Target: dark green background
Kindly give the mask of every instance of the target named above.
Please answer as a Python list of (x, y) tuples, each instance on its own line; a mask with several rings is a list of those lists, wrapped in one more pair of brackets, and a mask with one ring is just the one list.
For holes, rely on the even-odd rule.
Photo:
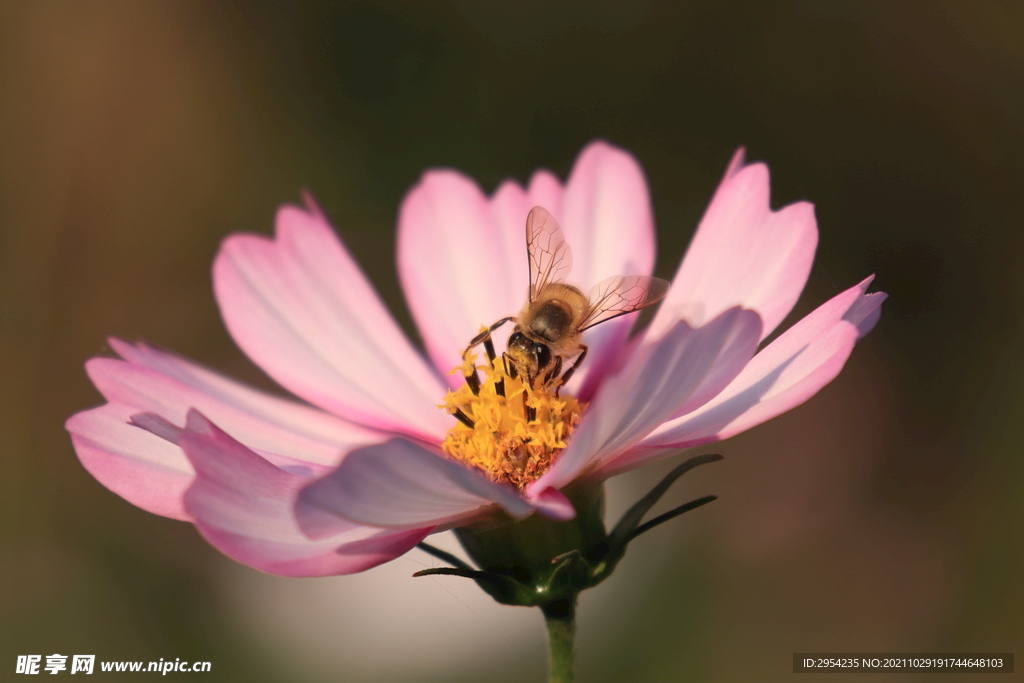
[[(300, 680), (308, 664), (262, 643), (224, 597), (225, 584), (253, 572), (219, 556), (186, 525), (140, 512), (101, 487), (78, 464), (61, 423), (68, 415), (101, 401), (80, 369), (85, 358), (105, 352), (106, 334), (153, 341), (257, 384), (269, 385), (232, 344), (218, 318), (207, 275), (219, 241), (233, 230), (271, 231), (274, 208), (310, 187), (402, 322), (408, 326), (392, 261), (394, 225), (399, 200), (426, 167), (451, 165), (475, 177), (489, 191), (506, 176), (524, 180), (541, 165), (564, 177), (581, 146), (598, 136), (633, 151), (649, 175), (659, 236), (658, 274), (670, 278), (729, 157), (739, 144), (770, 164), (776, 206), (804, 198), (815, 202), (821, 235), (817, 261), (797, 315), (875, 271), (877, 287), (891, 294), (879, 327), (859, 346), (843, 375), (807, 405), (719, 448), (728, 460), (691, 481), (666, 506), (713, 491), (723, 499), (648, 536), (624, 562), (649, 567), (641, 586), (613, 580), (595, 590), (628, 594), (632, 609), (582, 611), (581, 666), (585, 681), (788, 681), (793, 651), (1015, 651), (1024, 657), (1024, 476), (1022, 322), (1024, 311), (1024, 5), (1019, 2), (537, 2), (497, 3), (11, 2), (0, 5), (0, 671), (12, 671), (17, 653), (94, 652), (102, 659), (189, 658), (214, 662), (206, 681)], [(536, 640), (517, 665), (457, 662), (422, 667), (416, 681), (541, 680), (544, 661)], [(429, 623), (475, 619), (455, 600)], [(389, 643), (392, 658), (415, 657), (415, 638)], [(324, 680), (381, 680), (334, 666)], [(631, 475), (636, 488), (656, 479), (664, 466)], [(498, 653), (510, 644), (498, 636), (482, 646)], [(932, 680), (884, 675), (871, 680)], [(269, 590), (285, 579), (258, 580)]]

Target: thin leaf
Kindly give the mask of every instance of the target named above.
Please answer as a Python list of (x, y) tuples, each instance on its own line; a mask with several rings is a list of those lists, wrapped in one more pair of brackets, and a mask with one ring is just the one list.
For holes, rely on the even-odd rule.
[(724, 457), (719, 454), (706, 454), (691, 458), (676, 467), (656, 486), (645, 496), (635, 504), (625, 513), (609, 536), (609, 545), (613, 552), (629, 542), (644, 516), (657, 502), (677, 479), (689, 470), (701, 465), (720, 460)]
[(449, 575), (470, 578), (475, 580), (493, 576), (492, 574), (478, 570), (447, 567), (438, 567), (436, 568), (429, 568), (415, 572), (412, 576), (419, 577), (433, 575)]
[(473, 567), (454, 555), (424, 542), (420, 542), (416, 547), (440, 560), (447, 562), (455, 567), (466, 570), (473, 570)]
[(631, 541), (640, 535), (651, 529), (684, 513), (716, 500), (718, 496), (710, 495), (695, 500), (680, 506), (653, 519), (637, 527), (631, 534), (627, 540), (627, 542)]
[(532, 596), (533, 591), (513, 578), (479, 570), (443, 567), (422, 570), (414, 573), (412, 577), (418, 577), (436, 575), (449, 575), (472, 579), (483, 589), (498, 601), (504, 604), (525, 605), (535, 604), (525, 599)]

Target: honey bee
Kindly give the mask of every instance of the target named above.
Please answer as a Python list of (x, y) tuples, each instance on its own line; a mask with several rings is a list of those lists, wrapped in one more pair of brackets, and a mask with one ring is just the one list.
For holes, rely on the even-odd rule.
[[(589, 348), (581, 341), (585, 331), (601, 323), (655, 304), (667, 294), (669, 282), (658, 278), (645, 276), (614, 276), (600, 282), (586, 295), (578, 288), (563, 281), (572, 269), (571, 251), (559, 225), (547, 210), (538, 206), (531, 209), (526, 222), (526, 236), (530, 281), (528, 300), (518, 315), (500, 319), (473, 339), (464, 353), (465, 359), (474, 347), (483, 344), (492, 364), (496, 357), (490, 335), (505, 323), (514, 322), (515, 326), (502, 357), (506, 374), (513, 378), (521, 376), (534, 390), (557, 391), (567, 383), (586, 357)], [(479, 392), (479, 381), (475, 370), (465, 378), (475, 395)], [(504, 396), (503, 385), (498, 384), (498, 393)]]

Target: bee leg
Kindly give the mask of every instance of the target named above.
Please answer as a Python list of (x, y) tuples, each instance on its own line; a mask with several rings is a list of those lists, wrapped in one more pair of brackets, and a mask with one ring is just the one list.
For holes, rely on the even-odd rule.
[(562, 356), (555, 356), (552, 367), (544, 377), (544, 385), (547, 389), (553, 381), (557, 381), (562, 368), (563, 360)]
[(467, 352), (474, 347), (488, 340), (493, 332), (508, 322), (515, 321), (515, 317), (509, 316), (498, 321), (472, 339), (467, 348)]
[[(502, 364), (505, 375), (515, 378), (516, 376), (515, 367), (507, 353), (502, 353)], [(498, 395), (504, 397), (505, 393), (504, 379), (503, 378), (499, 381), (495, 381), (495, 390)]]
[[(464, 375), (464, 379), (471, 390), (474, 396), (479, 396), (480, 388), (481, 385), (479, 375), (475, 366), (474, 366), (471, 373)], [(464, 361), (466, 357), (464, 354)]]
[(585, 358), (590, 348), (585, 345), (581, 344), (582, 351), (571, 366), (566, 370), (565, 374), (561, 377), (559, 386), (556, 390), (556, 397), (559, 396), (560, 388), (567, 383), (577, 368), (578, 368)]
[[(472, 339), (463, 354), (463, 359), (465, 360), (470, 351), (476, 346), (483, 343), (490, 362), (492, 367), (496, 358), (495, 350), (491, 338), (491, 333), (506, 323), (515, 319), (512, 317), (507, 317), (498, 321)], [(472, 373), (464, 375), (466, 381), (471, 390), (474, 395), (479, 395), (480, 387), (480, 380), (476, 369), (474, 366)], [(504, 395), (500, 391), (500, 395)]]
[(526, 417), (527, 422), (532, 422), (536, 420), (536, 409), (528, 405), (528, 399), (529, 393), (525, 388), (522, 395), (523, 399), (524, 416)]
[(465, 412), (460, 408), (456, 408), (454, 415), (458, 420), (471, 429), (475, 428), (475, 422), (465, 414)]
[(483, 342), (487, 356), (492, 367), (493, 367), (496, 359), (496, 352), (491, 338), (488, 336)]

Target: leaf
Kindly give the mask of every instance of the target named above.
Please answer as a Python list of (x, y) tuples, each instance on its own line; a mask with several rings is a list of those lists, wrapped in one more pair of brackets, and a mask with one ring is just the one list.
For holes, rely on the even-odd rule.
[[(656, 486), (626, 512), (612, 531), (609, 537), (609, 544), (612, 554), (622, 548), (633, 538), (638, 534), (637, 530), (644, 516), (657, 502), (677, 479), (690, 470), (701, 465), (721, 460), (723, 456), (719, 454), (707, 454), (692, 457), (675, 468)], [(675, 514), (680, 514), (688, 510), (683, 510)], [(711, 500), (705, 500), (701, 505)]]
[(709, 495), (689, 502), (659, 516), (652, 520), (637, 527), (631, 534), (627, 540), (627, 543), (649, 530), (684, 513), (702, 506), (717, 499), (716, 495)]

